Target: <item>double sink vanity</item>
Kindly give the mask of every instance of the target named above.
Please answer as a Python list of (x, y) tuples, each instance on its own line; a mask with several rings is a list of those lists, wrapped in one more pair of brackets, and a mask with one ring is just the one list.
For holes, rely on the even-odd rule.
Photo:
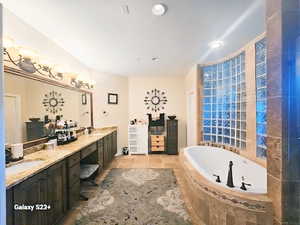
[(100, 165), (97, 172), (99, 174), (109, 165), (117, 151), (117, 129), (113, 127), (111, 128), (105, 128), (94, 131), (92, 134), (79, 136), (78, 140), (69, 144), (57, 147), (53, 150), (42, 150), (26, 155), (23, 160), (7, 166), (6, 170), (7, 174), (6, 176), (7, 218), (7, 225), (55, 225), (60, 223), (68, 211), (79, 201), (80, 195), (80, 163)]
[[(80, 198), (86, 200), (84, 195), (80, 194), (81, 184), (90, 178), (94, 178), (108, 166), (117, 152), (117, 127), (94, 129), (93, 102), (93, 87), (85, 85), (75, 85), (68, 76), (53, 77), (18, 65), (6, 60), (4, 64), (4, 100), (5, 118), (6, 168), (7, 225), (56, 225), (61, 223), (69, 210), (76, 206)], [(85, 169), (93, 167), (93, 171)], [(86, 171), (91, 174), (86, 177)], [(24, 158), (22, 158), (24, 149)]]

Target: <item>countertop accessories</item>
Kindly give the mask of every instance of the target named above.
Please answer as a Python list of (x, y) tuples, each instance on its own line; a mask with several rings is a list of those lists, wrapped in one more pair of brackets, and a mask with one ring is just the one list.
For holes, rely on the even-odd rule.
[(167, 117), (171, 120), (173, 120), (177, 117), (175, 115), (171, 115)]
[(167, 101), (166, 92), (164, 91), (159, 90), (155, 88), (155, 89), (146, 92), (146, 95), (144, 101), (147, 110), (150, 110), (154, 112), (158, 112), (164, 110), (167, 103)]
[(10, 150), (6, 148), (5, 151), (5, 160), (7, 165), (12, 159), (11, 157), (12, 157), (11, 151)]
[(153, 115), (149, 113), (147, 114), (148, 116), (148, 121), (149, 127), (161, 126), (164, 127), (165, 125), (165, 115), (164, 113), (160, 113), (159, 118), (160, 119), (153, 120), (152, 116)]
[(19, 144), (12, 144), (11, 147), (11, 153), (12, 161), (17, 161), (23, 159), (23, 144), (21, 143), (17, 143)]

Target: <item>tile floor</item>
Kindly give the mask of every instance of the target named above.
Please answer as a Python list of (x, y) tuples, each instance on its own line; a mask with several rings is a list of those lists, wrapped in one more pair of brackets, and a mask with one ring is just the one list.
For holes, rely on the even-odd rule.
[[(179, 156), (163, 155), (147, 155), (149, 156), (141, 155), (133, 155), (131, 156), (120, 156), (115, 158), (107, 169), (96, 178), (96, 183), (100, 183), (112, 168), (173, 168), (176, 177), (178, 181), (178, 184), (181, 190), (183, 198), (194, 225), (202, 225), (198, 220), (187, 198), (187, 195), (185, 185), (187, 185), (185, 181), (179, 160)], [(76, 217), (77, 210), (75, 209), (70, 211), (61, 225), (73, 225)], [(84, 195), (90, 196), (88, 192), (93, 192), (94, 187), (90, 187)], [(87, 202), (81, 201), (79, 207)]]

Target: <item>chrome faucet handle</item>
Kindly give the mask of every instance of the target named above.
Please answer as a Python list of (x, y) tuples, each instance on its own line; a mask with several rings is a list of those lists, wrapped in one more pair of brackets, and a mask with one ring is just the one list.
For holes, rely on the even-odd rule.
[(216, 177), (216, 181), (217, 183), (221, 183), (220, 176), (215, 174), (212, 175)]

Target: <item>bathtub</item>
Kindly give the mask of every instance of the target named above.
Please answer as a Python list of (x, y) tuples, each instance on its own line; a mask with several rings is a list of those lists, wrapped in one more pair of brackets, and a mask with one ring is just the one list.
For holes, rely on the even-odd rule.
[[(259, 194), (267, 194), (267, 172), (265, 168), (239, 155), (229, 151), (220, 148), (208, 146), (194, 146), (192, 147), (188, 147), (184, 149), (184, 154), (189, 161), (198, 172), (207, 179), (212, 182), (223, 187), (240, 192), (254, 193)], [(234, 188), (229, 188), (227, 185), (226, 186), (230, 160), (233, 162), (233, 182), (235, 186)], [(247, 191), (242, 190), (240, 189), (242, 182), (242, 177), (244, 178), (244, 182), (252, 185), (247, 187), (246, 185)], [(215, 175), (219, 175), (222, 183), (217, 183)]]
[[(184, 149), (180, 153), (179, 157), (183, 172), (185, 185), (184, 192), (194, 212), (199, 224), (212, 225), (229, 225), (236, 224), (240, 225), (244, 224), (259, 225), (273, 225), (273, 208), (271, 199), (267, 196), (267, 173), (265, 168), (235, 153), (220, 148), (208, 146), (192, 146)], [(233, 178), (234, 188), (227, 187), (227, 178), (230, 160), (233, 162)], [(247, 187), (247, 191), (241, 190), (242, 177), (245, 177), (245, 183), (249, 183), (252, 185)], [(219, 175), (222, 183), (217, 183), (214, 174)]]

